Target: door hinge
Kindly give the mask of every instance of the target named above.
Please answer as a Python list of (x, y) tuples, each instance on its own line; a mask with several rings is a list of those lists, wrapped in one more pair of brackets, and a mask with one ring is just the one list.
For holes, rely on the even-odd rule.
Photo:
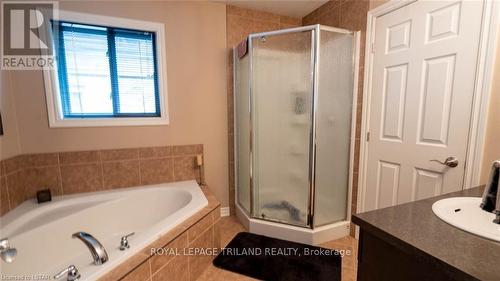
[(374, 53), (375, 51), (375, 47), (374, 42), (371, 42), (370, 49), (371, 49), (371, 53)]
[(367, 132), (366, 137), (366, 141), (369, 142), (370, 138), (370, 132)]

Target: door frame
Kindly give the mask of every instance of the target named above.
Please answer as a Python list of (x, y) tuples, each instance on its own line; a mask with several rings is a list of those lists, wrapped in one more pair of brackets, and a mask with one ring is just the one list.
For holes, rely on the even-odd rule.
[[(489, 99), (492, 86), (497, 42), (497, 35), (499, 28), (499, 19), (500, 5), (499, 1), (489, 0), (484, 0), (479, 47), (478, 52), (471, 118), (466, 156), (464, 180), (462, 189), (467, 189), (479, 185), (482, 160), (484, 148)], [(373, 60), (372, 50), (375, 40), (375, 30), (377, 18), (420, 0), (391, 0), (369, 11), (367, 15), (367, 23), (363, 95), (361, 123), (359, 171), (357, 201), (357, 214), (364, 211), (366, 188), (366, 178), (368, 159), (368, 150), (367, 131), (369, 133)]]

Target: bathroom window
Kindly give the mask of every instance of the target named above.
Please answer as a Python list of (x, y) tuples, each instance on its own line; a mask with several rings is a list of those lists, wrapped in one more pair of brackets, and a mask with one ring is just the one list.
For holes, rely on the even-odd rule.
[(49, 118), (51, 127), (107, 126), (152, 125), (169, 124), (166, 109), (166, 94), (161, 90), (164, 89), (163, 65), (160, 59), (163, 48), (163, 25), (139, 21), (63, 12), (60, 19), (51, 21), (51, 35), (55, 53), (55, 67), (49, 78), (52, 86), (48, 94)]

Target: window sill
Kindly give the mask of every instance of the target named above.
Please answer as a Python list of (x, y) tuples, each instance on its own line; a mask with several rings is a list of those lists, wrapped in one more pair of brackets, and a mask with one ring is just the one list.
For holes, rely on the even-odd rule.
[(154, 126), (169, 125), (169, 120), (165, 117), (137, 117), (133, 118), (112, 118), (72, 119), (74, 118), (63, 119), (49, 120), (49, 124), (50, 128), (60, 128), (83, 127), (111, 127), (134, 126)]

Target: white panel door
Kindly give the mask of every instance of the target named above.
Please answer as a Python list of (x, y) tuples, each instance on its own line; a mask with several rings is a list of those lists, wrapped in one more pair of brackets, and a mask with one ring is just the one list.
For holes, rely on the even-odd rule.
[[(372, 76), (369, 127), (368, 157), (364, 198), (364, 210), (367, 211), (425, 198), (462, 189), (463, 183), (465, 161), (476, 71), (476, 59), (478, 51), (482, 9), (482, 1), (417, 1), (380, 17), (375, 21), (375, 38), (373, 47)], [(455, 157), (458, 161), (457, 167), (451, 167), (429, 160), (436, 159), (442, 161), (449, 157)]]

